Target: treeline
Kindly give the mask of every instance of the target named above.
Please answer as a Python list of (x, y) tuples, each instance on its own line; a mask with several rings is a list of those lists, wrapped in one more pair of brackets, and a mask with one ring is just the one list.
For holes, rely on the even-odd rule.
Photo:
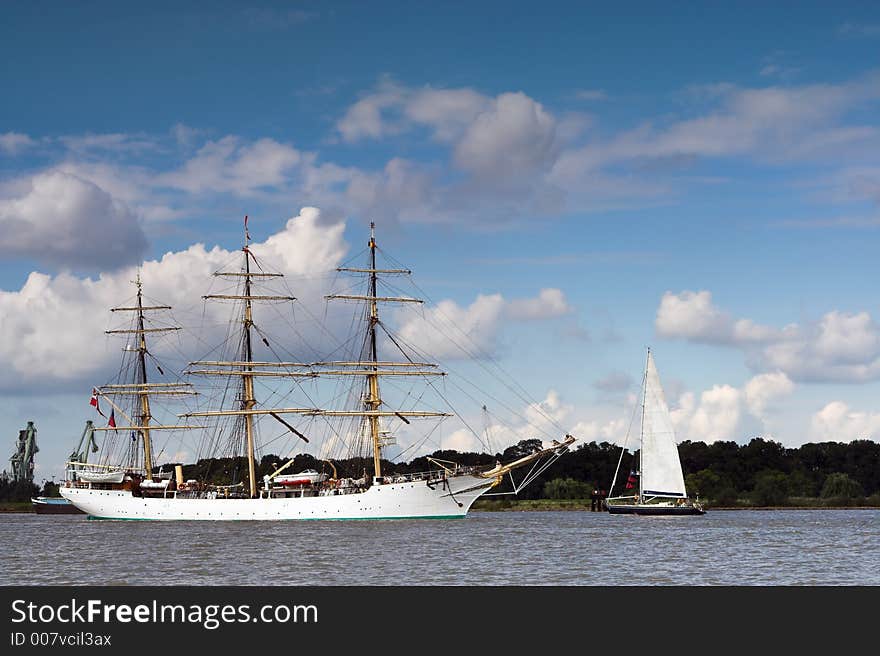
[[(793, 504), (799, 499), (823, 499), (833, 505), (852, 505), (862, 502), (880, 506), (880, 444), (869, 440), (856, 440), (847, 444), (834, 442), (808, 443), (796, 448), (788, 448), (775, 441), (755, 438), (742, 446), (733, 441), (709, 443), (685, 441), (679, 444), (679, 453), (688, 493), (716, 506), (735, 506), (740, 505), (769, 506)], [(541, 489), (526, 489), (526, 498), (587, 498), (594, 488), (608, 489), (620, 456), (620, 448), (614, 445), (592, 442), (579, 447), (561, 458), (545, 476)], [(632, 454), (625, 454), (621, 462), (621, 471), (613, 494), (620, 494), (634, 459)]]
[(880, 496), (880, 444), (869, 440), (856, 440), (846, 444), (835, 442), (809, 443), (796, 448), (787, 448), (776, 442), (756, 438), (741, 446), (733, 442), (717, 442), (710, 445), (700, 442), (680, 444), (680, 454), (688, 486), (718, 505), (736, 505), (730, 502), (744, 498), (758, 506), (785, 505), (790, 498), (821, 498), (845, 504), (847, 500)]
[[(5, 476), (0, 476), (0, 502), (29, 502), (31, 498), (41, 495), (40, 487), (28, 481), (22, 481), (14, 482)], [(52, 491), (47, 486), (43, 488)]]
[[(877, 496), (871, 503), (880, 503), (880, 444), (869, 440), (857, 440), (847, 444), (834, 442), (812, 443), (789, 449), (777, 442), (755, 438), (745, 444), (722, 442), (707, 443), (686, 441), (679, 444), (679, 452), (689, 494), (698, 496), (710, 505), (784, 505), (797, 498), (824, 498), (844, 505)], [(610, 494), (619, 494), (632, 464), (633, 454), (621, 454), (620, 447), (606, 442), (581, 444), (563, 456), (517, 495), (522, 499), (588, 499), (593, 489), (603, 489)], [(498, 461), (509, 462), (541, 448), (541, 441), (522, 440), (501, 453), (492, 454), (441, 450), (405, 463), (382, 462), (383, 473), (390, 474), (420, 472), (438, 468), (430, 459), (450, 461), (463, 465), (491, 465)], [(247, 481), (247, 460), (242, 457), (203, 460), (183, 466), (184, 477), (215, 484)], [(372, 475), (372, 459), (361, 458), (333, 461), (331, 465), (308, 454), (299, 454), (285, 471), (291, 473), (311, 468), (332, 475), (355, 478)], [(287, 461), (277, 455), (270, 454), (262, 457), (256, 468), (259, 482)], [(622, 468), (614, 491), (609, 489), (619, 460)], [(509, 478), (492, 492), (511, 491)], [(513, 471), (514, 480), (521, 481), (526, 471)], [(165, 471), (174, 466), (165, 464)]]

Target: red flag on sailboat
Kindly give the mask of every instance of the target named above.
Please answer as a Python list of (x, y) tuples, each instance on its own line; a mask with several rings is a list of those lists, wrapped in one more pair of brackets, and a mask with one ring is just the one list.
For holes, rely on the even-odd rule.
[(92, 395), (90, 401), (90, 405), (94, 407), (101, 416), (105, 416), (99, 407), (98, 402), (98, 393), (96, 388), (93, 388)]
[(625, 489), (632, 489), (637, 481), (635, 471), (631, 471), (626, 482)]
[(111, 410), (111, 414), (108, 420), (108, 426), (112, 428), (116, 428), (115, 415), (115, 410)]

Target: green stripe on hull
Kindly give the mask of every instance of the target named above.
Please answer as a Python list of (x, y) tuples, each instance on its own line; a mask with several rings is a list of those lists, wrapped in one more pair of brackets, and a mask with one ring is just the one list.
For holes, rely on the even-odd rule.
[(466, 515), (419, 516), (391, 517), (363, 517), (341, 518), (324, 517), (277, 519), (198, 519), (138, 518), (112, 517), (104, 517), (87, 515), (87, 520), (110, 521), (384, 521), (420, 519), (433, 520), (464, 519)]

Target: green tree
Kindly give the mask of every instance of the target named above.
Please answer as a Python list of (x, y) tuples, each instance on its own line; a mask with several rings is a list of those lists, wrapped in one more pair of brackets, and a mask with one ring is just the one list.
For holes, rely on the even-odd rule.
[(789, 494), (793, 496), (804, 497), (812, 497), (816, 496), (817, 488), (813, 478), (803, 470), (799, 469), (792, 471), (788, 478), (788, 484)]
[(736, 506), (738, 499), (738, 495), (737, 491), (733, 486), (728, 484), (723, 486), (715, 492), (715, 495), (711, 499), (715, 505), (722, 506)]
[(39, 494), (39, 487), (31, 482), (25, 480), (14, 482), (3, 476), (0, 480), (0, 501), (16, 501), (21, 502), (28, 501)]
[(714, 498), (716, 493), (722, 485), (722, 480), (720, 476), (712, 470), (707, 468), (686, 476), (685, 482), (688, 493), (692, 496), (698, 496), (704, 498)]
[(853, 498), (865, 496), (862, 486), (856, 481), (846, 474), (837, 472), (829, 474), (825, 480), (821, 493), (821, 498)]
[(544, 497), (552, 499), (583, 499), (589, 497), (592, 489), (587, 483), (570, 478), (555, 478), (545, 483), (544, 488)]
[(47, 497), (60, 497), (60, 485), (54, 481), (46, 480), (40, 495)]
[(529, 439), (521, 440), (515, 445), (509, 447), (503, 452), (502, 457), (505, 461), (518, 459), (538, 451), (542, 449), (542, 440), (535, 438)]
[(755, 485), (752, 492), (752, 498), (754, 503), (759, 506), (772, 506), (785, 504), (788, 498), (788, 492), (787, 477), (783, 472), (776, 470), (765, 470), (758, 472), (755, 476)]

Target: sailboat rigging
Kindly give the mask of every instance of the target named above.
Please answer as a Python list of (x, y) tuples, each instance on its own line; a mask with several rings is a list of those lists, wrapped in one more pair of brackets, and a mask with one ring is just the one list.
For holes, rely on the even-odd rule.
[[(268, 348), (271, 344), (254, 319), (256, 303), (293, 303), (293, 295), (261, 293), (256, 284), (283, 276), (265, 271), (252, 251), (246, 220), (241, 270), (217, 271), (214, 275), (238, 283), (234, 293), (204, 295), (205, 301), (228, 300), (236, 303), (237, 351), (231, 358), (190, 361), (187, 374), (208, 379), (225, 378), (234, 392), (235, 406), (179, 412), (176, 425), (153, 425), (148, 397), (152, 393), (173, 394), (178, 388), (148, 384), (145, 370), (146, 334), (153, 329), (144, 327), (143, 315), (149, 308), (142, 303), (138, 278), (137, 324), (133, 331), (138, 337), (137, 382), (124, 390), (140, 398), (139, 412), (124, 429), (143, 435), (142, 466), (102, 464), (115, 477), (102, 479), (97, 471), (88, 475), (84, 463), (70, 463), (72, 474), (60, 492), (81, 509), (96, 518), (179, 520), (249, 520), (443, 518), (465, 517), (472, 504), (513, 470), (541, 462), (542, 469), (566, 453), (576, 438), (569, 435), (507, 464), (496, 463), (493, 467), (444, 463), (429, 471), (390, 475), (383, 471), (383, 450), (394, 443), (394, 436), (382, 422), (441, 419), (455, 415), (445, 410), (420, 407), (415, 401), (401, 406), (383, 397), (381, 379), (430, 378), (445, 375), (435, 363), (419, 361), (406, 353), (379, 316), (383, 304), (422, 304), (421, 299), (380, 291), (380, 276), (409, 275), (411, 270), (378, 266), (375, 225), (371, 223), (367, 267), (338, 267), (337, 272), (367, 276), (366, 293), (328, 294), (328, 301), (351, 301), (363, 305), (363, 329), (359, 352), (352, 357), (309, 362), (257, 359), (254, 349), (257, 336)], [(339, 475), (329, 458), (332, 476), (310, 469), (289, 474), (293, 459), (257, 480), (257, 421), (268, 414), (299, 439), (309, 443), (308, 431), (293, 426), (294, 417), (347, 424), (348, 432), (330, 428), (331, 436), (349, 444), (359, 444), (363, 437), (372, 467), (372, 476)], [(230, 484), (183, 479), (180, 465), (173, 476), (154, 481), (150, 442), (151, 430), (191, 428), (190, 420), (233, 422), (232, 431), (216, 426), (207, 432), (206, 443), (217, 447), (222, 438), (233, 443), (241, 432), (248, 473)], [(324, 379), (359, 381), (350, 397), (356, 401), (354, 409), (320, 407), (305, 394), (301, 382)], [(277, 407), (270, 402), (282, 397), (281, 392), (259, 399), (254, 384), (267, 380), (290, 385), (283, 398), (297, 393), (307, 401)], [(379, 346), (380, 330), (390, 345), (405, 357), (386, 356)], [(108, 386), (99, 389), (104, 399)]]

